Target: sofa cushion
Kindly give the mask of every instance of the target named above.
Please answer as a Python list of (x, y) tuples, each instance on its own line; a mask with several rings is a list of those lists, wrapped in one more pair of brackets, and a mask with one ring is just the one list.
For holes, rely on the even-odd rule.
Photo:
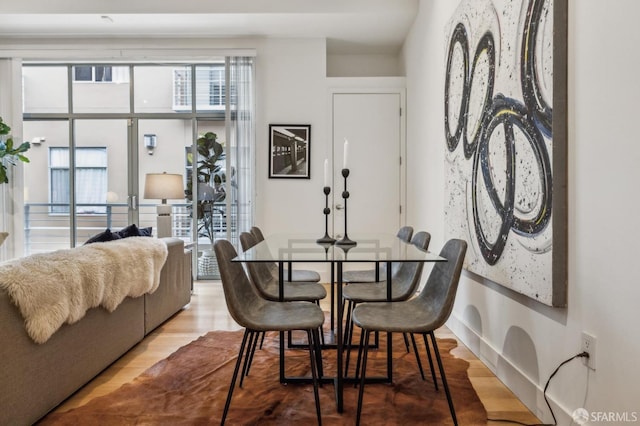
[(123, 238), (116, 232), (116, 233), (111, 232), (111, 231), (108, 227), (106, 230), (89, 238), (85, 243), (86, 244), (94, 243), (99, 242), (104, 242), (116, 240)]
[(135, 224), (132, 224), (116, 232), (120, 237), (121, 238), (126, 238), (134, 236), (140, 236), (140, 232), (138, 228)]
[(141, 236), (152, 236), (152, 227), (147, 227), (143, 228), (139, 228), (140, 237)]
[(138, 228), (135, 223), (128, 226), (116, 232), (121, 238), (125, 238), (137, 236), (152, 236), (152, 227)]

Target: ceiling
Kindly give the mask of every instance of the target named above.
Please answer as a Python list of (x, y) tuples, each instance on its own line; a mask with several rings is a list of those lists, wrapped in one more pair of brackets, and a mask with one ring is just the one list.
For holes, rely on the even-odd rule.
[(43, 37), (77, 38), (82, 37), (100, 38), (163, 37), (185, 38), (192, 37), (267, 37), (326, 38), (328, 54), (381, 53), (398, 53), (418, 11), (418, 0), (154, 0), (0, 0), (0, 45), (9, 39)]

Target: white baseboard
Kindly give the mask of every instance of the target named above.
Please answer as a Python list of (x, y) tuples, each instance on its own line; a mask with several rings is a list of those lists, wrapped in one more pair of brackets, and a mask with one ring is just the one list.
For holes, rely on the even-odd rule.
[[(475, 331), (453, 312), (446, 325), (456, 336), (466, 346), (491, 370), (493, 374), (507, 386), (520, 400), (524, 405), (544, 423), (552, 423), (552, 417), (544, 398), (544, 388), (547, 378), (541, 379), (542, 386), (531, 378), (509, 359), (504, 356), (494, 345)], [(547, 394), (547, 398), (553, 409), (559, 426), (572, 424), (571, 414), (573, 410), (568, 409), (560, 404)], [(499, 362), (509, 367), (498, 369)], [(517, 384), (519, 383), (525, 386), (511, 386), (508, 384)], [(535, 391), (523, 392), (525, 388)]]

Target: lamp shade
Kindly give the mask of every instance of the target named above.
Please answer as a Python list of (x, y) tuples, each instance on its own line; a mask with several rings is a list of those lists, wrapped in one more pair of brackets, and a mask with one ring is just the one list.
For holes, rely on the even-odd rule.
[(169, 174), (165, 172), (163, 173), (152, 173), (146, 174), (145, 180), (144, 195), (144, 199), (160, 199), (164, 202), (168, 199), (185, 199), (183, 183), (183, 178), (181, 174)]

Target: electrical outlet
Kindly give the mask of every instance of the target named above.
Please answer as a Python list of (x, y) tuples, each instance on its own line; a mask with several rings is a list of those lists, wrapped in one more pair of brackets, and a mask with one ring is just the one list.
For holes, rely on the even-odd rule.
[(588, 333), (583, 331), (582, 334), (581, 346), (581, 350), (589, 354), (589, 358), (583, 358), (583, 363), (591, 369), (595, 371), (596, 351), (596, 337)]

